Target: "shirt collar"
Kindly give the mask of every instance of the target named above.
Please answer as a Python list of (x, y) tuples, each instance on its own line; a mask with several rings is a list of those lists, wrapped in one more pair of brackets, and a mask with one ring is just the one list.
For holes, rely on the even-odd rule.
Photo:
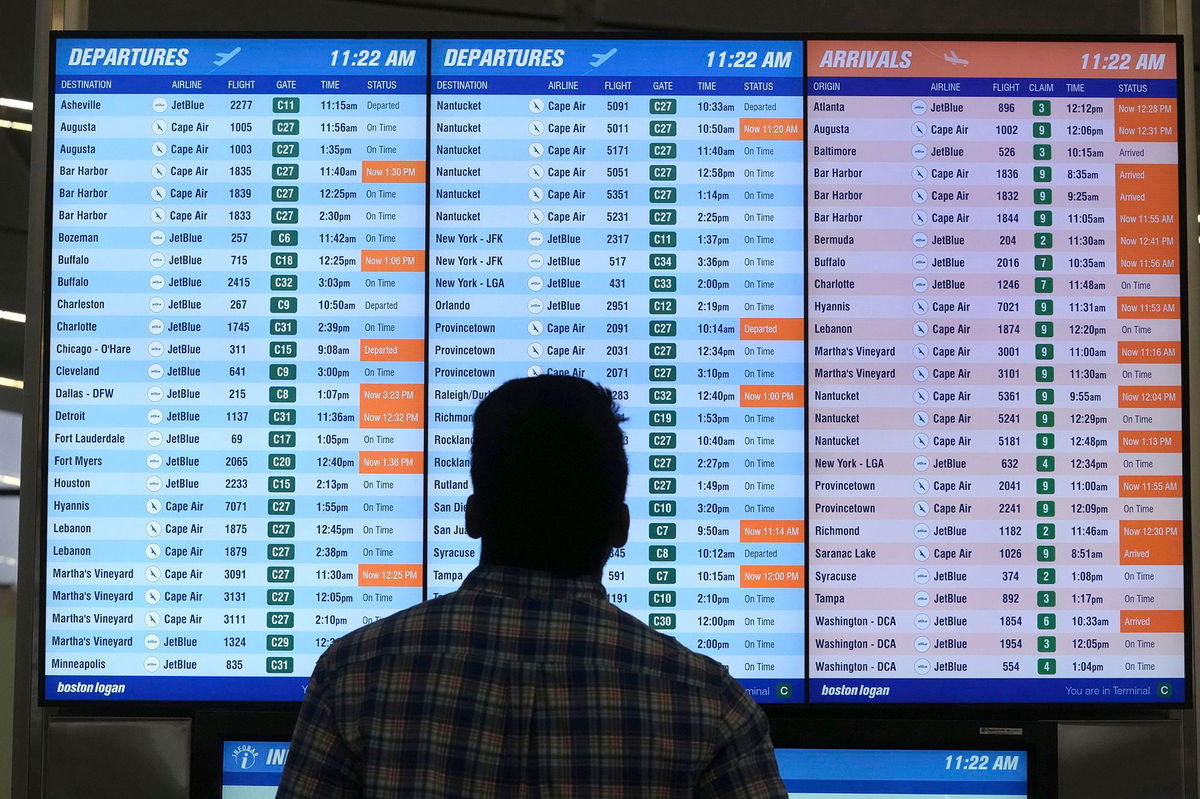
[(558, 598), (569, 596), (584, 598), (599, 598), (607, 601), (607, 591), (601, 583), (594, 579), (586, 577), (568, 577), (541, 570), (497, 565), (480, 565), (467, 575), (461, 586), (461, 590), (482, 593), (489, 593), (512, 597)]

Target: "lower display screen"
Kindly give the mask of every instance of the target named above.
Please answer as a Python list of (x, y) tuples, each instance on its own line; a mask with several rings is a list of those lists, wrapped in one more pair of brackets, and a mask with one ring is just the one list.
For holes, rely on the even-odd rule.
[(841, 799), (847, 797), (862, 799), (915, 799), (919, 797), (937, 797), (959, 799), (1024, 799), (1028, 796), (1027, 753), (1017, 751), (933, 750), (776, 749), (776, 755), (789, 799)]
[(221, 799), (274, 799), (280, 782), (290, 746), (289, 742), (251, 741), (225, 741), (223, 747), (223, 754), (221, 768)]

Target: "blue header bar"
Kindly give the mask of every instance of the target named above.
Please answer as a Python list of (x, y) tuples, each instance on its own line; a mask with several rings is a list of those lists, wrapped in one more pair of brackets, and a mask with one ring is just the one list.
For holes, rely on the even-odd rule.
[(935, 792), (952, 793), (951, 784), (971, 785), (970, 793), (981, 793), (980, 785), (1004, 785), (1004, 793), (1024, 795), (1027, 781), (1027, 753), (1022, 751), (961, 750), (854, 749), (775, 749), (781, 775), (787, 783), (820, 782), (826, 791), (850, 792), (846, 786), (852, 783), (859, 792), (871, 787), (882, 788), (886, 783), (932, 784), (941, 788)]
[(87, 76), (168, 75), (175, 79), (262, 76), (322, 75), (425, 76), (427, 39), (398, 39), (178, 38), (158, 37), (154, 38), (64, 38), (57, 41), (55, 75)]
[(554, 39), (462, 40), (434, 39), (432, 45), (432, 73), (434, 77), (500, 75), (574, 77), (683, 77), (714, 78), (719, 76), (743, 79), (802, 78), (804, 67), (803, 43), (799, 41), (643, 40), (606, 39), (602, 40)]

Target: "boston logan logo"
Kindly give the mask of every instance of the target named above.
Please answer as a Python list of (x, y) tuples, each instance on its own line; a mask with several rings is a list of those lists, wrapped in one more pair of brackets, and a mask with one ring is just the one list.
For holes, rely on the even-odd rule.
[(240, 769), (247, 770), (253, 768), (257, 761), (259, 756), (258, 750), (253, 746), (247, 744), (243, 744), (235, 748), (231, 754), (231, 756), (235, 763)]

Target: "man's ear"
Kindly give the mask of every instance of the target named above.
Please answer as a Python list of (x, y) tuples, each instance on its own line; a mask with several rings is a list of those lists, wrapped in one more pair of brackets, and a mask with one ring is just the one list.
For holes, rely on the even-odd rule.
[(465, 508), (465, 527), (467, 535), (472, 539), (480, 539), (482, 534), (481, 528), (478, 517), (478, 503), (476, 503), (473, 493), (467, 498)]
[(625, 546), (628, 541), (630, 525), (630, 512), (627, 504), (623, 504), (621, 513), (614, 528), (610, 542), (613, 548), (619, 548)]

